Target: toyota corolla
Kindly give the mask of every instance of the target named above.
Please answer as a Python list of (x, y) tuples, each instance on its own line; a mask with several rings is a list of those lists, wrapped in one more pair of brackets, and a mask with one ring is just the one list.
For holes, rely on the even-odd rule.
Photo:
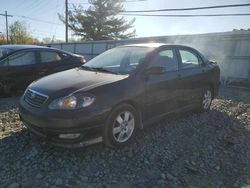
[(59, 146), (70, 147), (78, 147), (102, 141), (107, 145), (117, 147), (121, 147), (129, 143), (136, 135), (136, 131), (169, 113), (199, 109), (203, 111), (209, 110), (212, 99), (216, 96), (218, 92), (220, 72), (219, 67), (213, 62), (206, 59), (201, 53), (194, 49), (186, 46), (152, 43), (150, 44), (140, 44), (117, 47), (107, 51), (96, 57), (80, 67), (47, 76), (32, 83), (26, 90), (20, 101), (20, 116), (25, 125), (32, 133), (45, 138), (54, 144)]

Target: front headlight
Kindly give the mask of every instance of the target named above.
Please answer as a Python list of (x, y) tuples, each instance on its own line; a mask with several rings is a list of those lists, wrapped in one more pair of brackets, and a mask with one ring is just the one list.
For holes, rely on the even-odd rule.
[(50, 106), (49, 104), (49, 109), (55, 110), (54, 109), (70, 110), (77, 109), (89, 106), (94, 102), (95, 98), (92, 96), (90, 95), (78, 94), (76, 95), (72, 95), (57, 99), (51, 102)]

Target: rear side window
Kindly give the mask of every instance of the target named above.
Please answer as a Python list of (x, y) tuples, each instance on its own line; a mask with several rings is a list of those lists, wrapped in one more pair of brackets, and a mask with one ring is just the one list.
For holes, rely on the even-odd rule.
[(61, 60), (62, 59), (60, 55), (56, 52), (45, 51), (41, 51), (43, 52), (40, 52), (41, 62), (44, 63), (56, 62)]
[(5, 60), (4, 64), (7, 65), (12, 66), (16, 66), (29, 65), (37, 63), (35, 61), (35, 53), (33, 52), (17, 52), (16, 54), (12, 55), (8, 58)]
[(159, 52), (159, 53), (155, 55), (150, 65), (150, 67), (165, 67), (166, 69), (166, 71), (177, 71), (178, 69), (178, 61), (177, 61), (173, 51), (172, 49), (166, 49)]
[(182, 64), (182, 69), (186, 69), (190, 68), (199, 67), (199, 65), (200, 65), (198, 56), (192, 52), (187, 50), (181, 50), (179, 51), (180, 53)]

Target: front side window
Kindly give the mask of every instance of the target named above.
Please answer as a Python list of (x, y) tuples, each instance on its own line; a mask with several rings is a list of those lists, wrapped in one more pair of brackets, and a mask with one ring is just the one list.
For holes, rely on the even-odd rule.
[(57, 52), (43, 51), (41, 53), (40, 51), (41, 61), (43, 63), (47, 63), (60, 61), (62, 59), (58, 53)]
[(178, 62), (175, 57), (173, 50), (170, 49), (166, 49), (161, 51), (154, 56), (150, 65), (150, 67), (163, 67), (167, 70), (165, 71), (174, 71), (178, 70)]
[(187, 50), (180, 50), (180, 54), (182, 63), (182, 69), (186, 69), (190, 68), (199, 67), (199, 60), (198, 56), (194, 54), (194, 53)]
[(8, 58), (6, 59), (4, 64), (6, 65), (13, 66), (17, 66), (28, 65), (35, 64), (35, 53), (33, 52), (17, 52), (16, 54), (12, 55)]
[(128, 46), (126, 47), (120, 47), (111, 49), (97, 56), (85, 64), (84, 65), (83, 67), (100, 68), (104, 69), (120, 74), (129, 74), (133, 72), (136, 68), (139, 65), (149, 52), (153, 50), (153, 48), (147, 47)]

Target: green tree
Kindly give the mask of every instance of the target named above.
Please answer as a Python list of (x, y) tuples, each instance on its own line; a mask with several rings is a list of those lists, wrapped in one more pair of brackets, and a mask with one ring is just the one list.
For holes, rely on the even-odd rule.
[(1, 33), (0, 34), (0, 45), (5, 44), (6, 44), (6, 40), (4, 35)]
[[(130, 21), (126, 21), (122, 16), (118, 15), (121, 11), (125, 11), (123, 5), (124, 0), (89, 0), (90, 6), (87, 10), (84, 10), (82, 6), (73, 6), (73, 10), (69, 11), (69, 28), (73, 31), (75, 35), (80, 36), (85, 40), (97, 40), (120, 39), (129, 38), (135, 36), (135, 30), (133, 30), (133, 25), (135, 21), (135, 18)], [(65, 23), (65, 17), (59, 14), (58, 14), (61, 21)]]
[(32, 44), (37, 42), (37, 40), (31, 37), (27, 30), (26, 24), (24, 22), (16, 21), (14, 23), (10, 25), (10, 35), (9, 33), (10, 42), (13, 44)]

